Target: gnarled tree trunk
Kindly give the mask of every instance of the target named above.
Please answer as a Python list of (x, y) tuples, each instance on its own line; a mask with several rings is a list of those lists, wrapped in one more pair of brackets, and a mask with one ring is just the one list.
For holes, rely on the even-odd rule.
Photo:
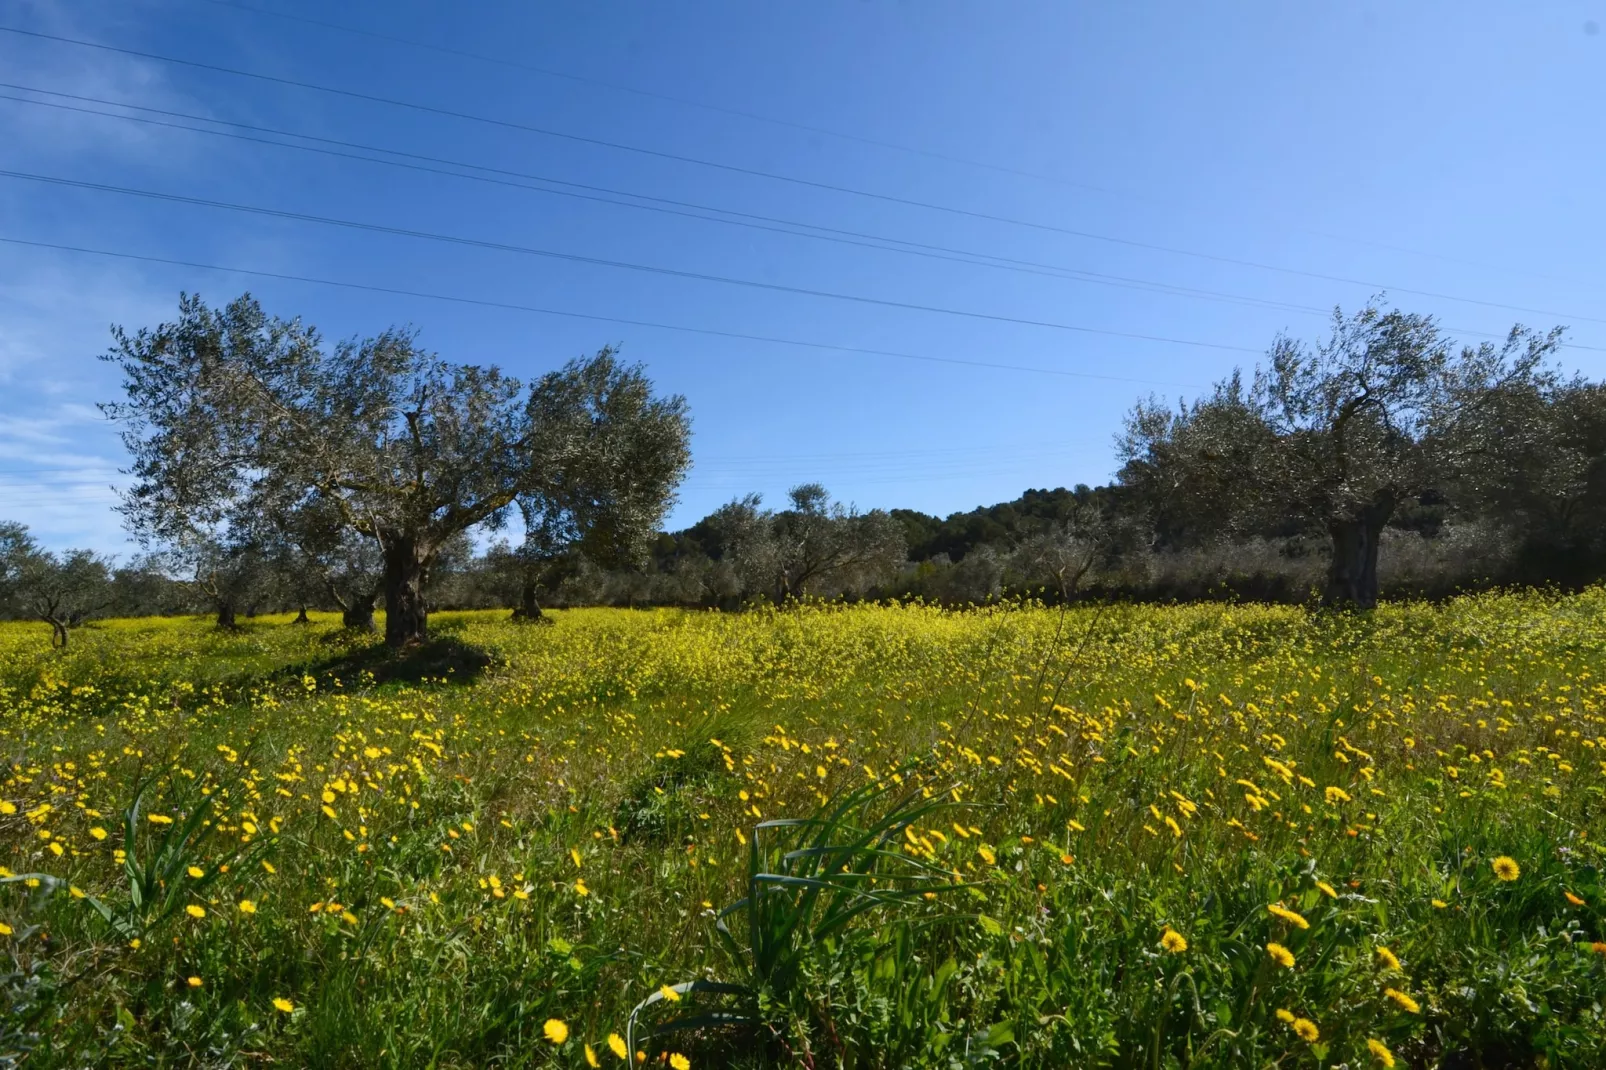
[(236, 605), (231, 601), (222, 601), (217, 604), (216, 626), (221, 629), (233, 629), (237, 627), (236, 614)]
[(383, 582), (387, 618), (385, 632), (386, 645), (394, 649), (427, 639), (427, 608), (424, 592), (428, 547), (414, 538), (397, 536), (384, 540), (385, 573)]
[(365, 603), (361, 602), (342, 608), (342, 626), (347, 629), (366, 632), (371, 632), (375, 630), (374, 612), (372, 601)]
[(292, 622), (294, 624), (310, 624), (310, 619), (305, 605), (300, 605), (298, 615)]
[(521, 585), (520, 604), (514, 609), (511, 620), (529, 623), (542, 623), (546, 620), (538, 600), (539, 583), (536, 577), (527, 573), (524, 578)]
[(1323, 602), (1328, 605), (1370, 609), (1375, 607), (1378, 597), (1378, 559), (1381, 534), (1397, 504), (1393, 491), (1383, 490), (1375, 494), (1372, 501), (1351, 514), (1329, 518), (1328, 526), (1333, 547)]
[(379, 593), (377, 589), (361, 592), (348, 598), (349, 588), (343, 590), (340, 585), (326, 578), (325, 583), (329, 594), (342, 611), (342, 627), (349, 630), (371, 632), (375, 630), (374, 613), (374, 604)]

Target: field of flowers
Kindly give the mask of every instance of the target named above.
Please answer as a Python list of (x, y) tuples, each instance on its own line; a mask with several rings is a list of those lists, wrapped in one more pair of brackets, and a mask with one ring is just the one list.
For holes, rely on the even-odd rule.
[(740, 614), (576, 609), (540, 628), (488, 613), (437, 616), (439, 641), (400, 664), (324, 620), (257, 619), (230, 633), (196, 620), (104, 621), (53, 653), (42, 625), (0, 625), (0, 1065), (625, 1066), (1386, 1067), (1606, 1067), (1606, 590), (1575, 596), (1509, 593), (1344, 617), (1276, 607), (818, 607)]

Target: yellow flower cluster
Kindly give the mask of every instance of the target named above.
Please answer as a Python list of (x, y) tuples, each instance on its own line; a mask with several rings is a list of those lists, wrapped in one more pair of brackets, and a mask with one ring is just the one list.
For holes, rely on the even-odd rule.
[[(718, 910), (743, 898), (746, 862), (777, 834), (768, 822), (807, 817), (842, 792), (868, 785), (950, 806), (899, 828), (880, 849), (940, 873), (988, 922), (957, 963), (1051, 947), (1083, 915), (1097, 918), (1057, 977), (1093, 977), (1102, 961), (1141, 962), (1166, 977), (1260, 946), (1257, 1015), (1288, 1006), (1278, 1041), (1333, 1046), (1333, 1059), (1395, 1065), (1390, 1047), (1437, 1010), (1438, 988), (1405, 975), (1440, 947), (1490, 930), (1491, 911), (1524, 909), (1532, 888), (1585, 940), (1568, 948), (1574, 960), (1596, 938), (1593, 837), (1550, 851), (1522, 817), (1558, 813), (1582, 831), (1606, 780), (1606, 685), (1599, 651), (1578, 639), (1606, 609), (1606, 591), (1573, 596), (1504, 595), (1381, 609), (1370, 619), (1327, 618), (1284, 606), (1048, 607), (818, 606), (738, 614), (601, 610), (560, 611), (555, 628), (516, 627), (493, 613), (437, 616), (456, 641), (488, 653), (488, 667), (446, 666), (426, 680), (364, 677), (369, 642), (267, 620), (230, 635), (183, 620), (105, 622), (58, 656), (26, 624), (0, 624), (0, 742), (15, 759), (0, 779), (0, 875), (50, 873), (115, 914), (129, 908), (128, 874), (183, 837), (184, 864), (164, 874), (173, 923), (117, 936), (129, 962), (109, 975), (202, 1000), (234, 998), (251, 978), (274, 978), (253, 1004), (283, 1012), (264, 1035), (287, 1046), (345, 963), (362, 963), (363, 998), (430, 987), (460, 998), (482, 969), (561, 994), (525, 1013), (556, 1059), (635, 1061), (620, 1033), (633, 1006), (656, 991), (656, 1008), (686, 1014), (697, 999), (665, 984), (728, 969), (711, 951)], [(1446, 864), (1438, 831), (1450, 823), (1486, 833)], [(67, 955), (104, 938), (80, 922), (52, 926)], [(2, 896), (0, 937), (24, 931), (26, 902)], [(1340, 995), (1314, 996), (1318, 961)], [(930, 892), (910, 909), (938, 913), (948, 901)], [(683, 1070), (685, 1056), (653, 1051)]]

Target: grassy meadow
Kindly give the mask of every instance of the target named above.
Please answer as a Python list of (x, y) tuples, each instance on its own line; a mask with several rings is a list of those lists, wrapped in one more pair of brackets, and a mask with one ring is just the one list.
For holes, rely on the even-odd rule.
[(258, 618), (229, 633), (193, 619), (110, 620), (76, 632), (66, 652), (52, 652), (44, 625), (0, 627), (0, 1066), (650, 1066), (1603, 1067), (1606, 1052), (1606, 589), (1573, 596), (1521, 593), (1384, 607), (1366, 617), (1257, 606), (931, 608), (813, 606), (772, 613), (567, 610), (549, 627), (511, 624), (504, 613), (437, 615), (432, 646), (399, 663), (329, 619)]

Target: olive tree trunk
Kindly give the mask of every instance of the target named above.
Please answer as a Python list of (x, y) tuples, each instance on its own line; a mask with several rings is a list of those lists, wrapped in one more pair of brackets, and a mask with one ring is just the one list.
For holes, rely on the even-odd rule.
[(357, 603), (342, 609), (342, 624), (343, 628), (356, 631), (371, 632), (375, 630), (374, 611), (373, 605), (371, 601), (365, 604)]
[(530, 623), (541, 623), (545, 621), (543, 611), (539, 603), (539, 582), (534, 576), (526, 575), (522, 582), (519, 605), (513, 611), (512, 620)]
[(222, 601), (217, 604), (216, 627), (223, 629), (233, 629), (237, 627), (237, 608), (233, 601)]
[(385, 641), (393, 649), (424, 641), (427, 637), (427, 608), (424, 590), (428, 557), (428, 547), (409, 537), (395, 537), (384, 541), (385, 570), (383, 582), (386, 614)]
[(1391, 491), (1379, 491), (1371, 502), (1350, 514), (1330, 518), (1327, 524), (1333, 547), (1323, 602), (1328, 605), (1370, 609), (1375, 607), (1378, 599), (1378, 561), (1381, 535), (1395, 508), (1396, 500)]

